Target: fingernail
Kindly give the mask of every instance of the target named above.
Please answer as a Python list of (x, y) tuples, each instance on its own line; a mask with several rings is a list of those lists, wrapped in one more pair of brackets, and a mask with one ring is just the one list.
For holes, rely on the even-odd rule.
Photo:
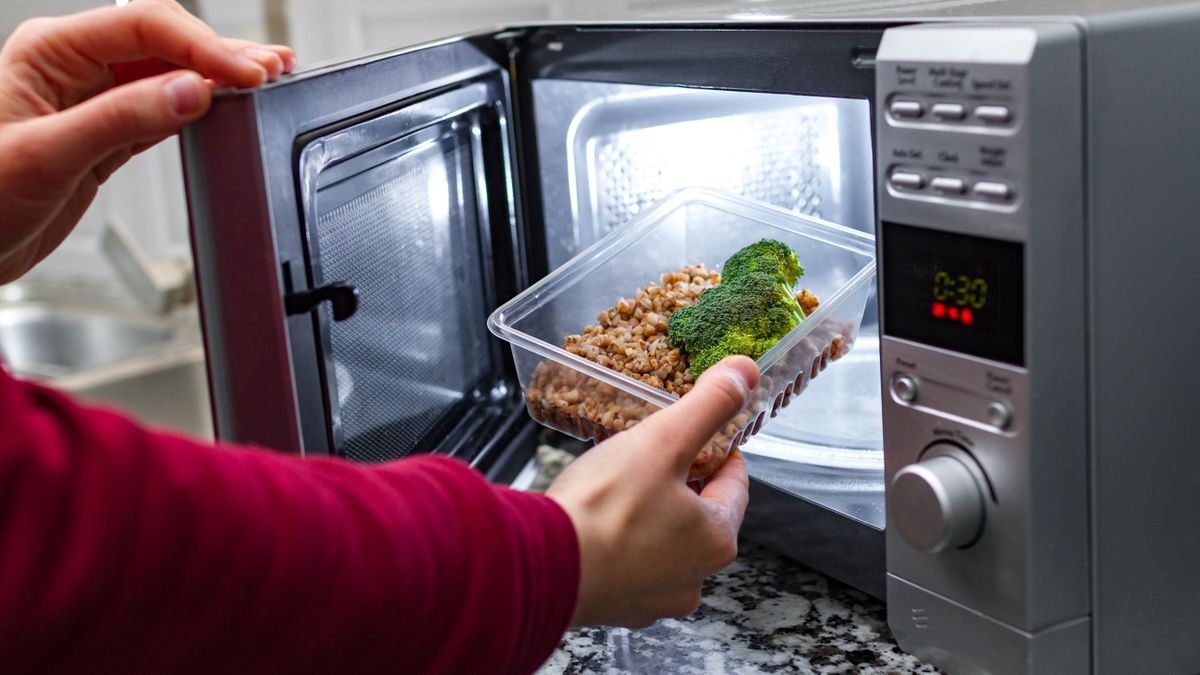
[(280, 58), (283, 63), (285, 73), (290, 73), (297, 67), (297, 57), (294, 51), (289, 46), (278, 44), (269, 45), (270, 50)]
[(164, 86), (164, 93), (169, 106), (178, 117), (188, 117), (199, 111), (201, 100), (200, 83), (197, 77), (191, 74), (184, 74), (169, 79)]
[(266, 49), (250, 47), (242, 52), (267, 70), (270, 76), (276, 76), (280, 74), (284, 66), (283, 59), (276, 52)]
[(268, 79), (269, 75), (268, 71), (258, 62), (248, 56), (243, 55), (238, 57), (243, 66), (250, 67), (257, 71), (257, 80), (254, 85), (262, 84)]
[(741, 390), (744, 399), (749, 399), (752, 391), (758, 383), (758, 366), (751, 359), (744, 357), (732, 357), (724, 360), (716, 366)]

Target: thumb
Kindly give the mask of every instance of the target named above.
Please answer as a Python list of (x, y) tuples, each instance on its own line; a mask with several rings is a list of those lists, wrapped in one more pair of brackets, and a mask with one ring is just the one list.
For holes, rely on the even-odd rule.
[(691, 391), (674, 404), (652, 415), (625, 433), (643, 435), (650, 447), (661, 448), (675, 469), (685, 474), (703, 447), (746, 405), (759, 379), (759, 371), (754, 361), (744, 356), (733, 356), (725, 359), (704, 372)]
[(176, 71), (112, 88), (61, 112), (39, 118), (33, 122), (39, 127), (38, 137), (47, 157), (55, 157), (63, 170), (90, 168), (115, 151), (169, 135), (203, 115), (211, 105), (212, 95), (209, 87), (199, 74), (189, 71)]

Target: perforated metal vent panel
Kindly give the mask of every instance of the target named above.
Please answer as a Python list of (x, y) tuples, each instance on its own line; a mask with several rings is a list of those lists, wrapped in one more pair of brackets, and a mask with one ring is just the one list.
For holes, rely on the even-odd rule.
[(424, 448), (416, 447), (493, 369), (487, 345), (483, 261), (469, 134), (459, 131), (418, 147), (334, 186), (338, 200), (362, 192), (319, 216), (316, 230), (320, 272), (324, 282), (349, 281), (360, 290), (360, 309), (346, 322), (329, 322), (329, 354), (335, 370), (329, 386), (340, 421), (340, 453), (353, 460), (378, 461), (401, 457)]
[(750, 92), (542, 79), (534, 81), (539, 168), (546, 233), (547, 255), (551, 268), (557, 267), (676, 189), (700, 187), (731, 193), (866, 231), (874, 230), (874, 171), (869, 104), (865, 100)]
[(594, 221), (600, 237), (636, 216), (642, 210), (678, 188), (702, 184), (821, 218), (825, 166), (818, 161), (817, 133), (828, 121), (816, 114), (788, 111), (691, 121), (612, 134), (593, 139), (589, 145), (589, 176)]

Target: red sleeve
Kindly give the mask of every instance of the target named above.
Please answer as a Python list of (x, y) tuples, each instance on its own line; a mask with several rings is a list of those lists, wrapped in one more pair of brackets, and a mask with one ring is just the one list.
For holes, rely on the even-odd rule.
[(307, 460), (266, 452), (214, 447), (140, 428), (117, 414), (79, 407), (56, 392), (12, 379), (0, 369), (0, 648), (5, 672), (342, 672), (531, 672), (548, 657), (572, 616), (578, 588), (579, 554), (574, 529), (564, 512), (547, 498), (492, 486), (461, 462), (430, 456), (370, 467), (325, 459)]

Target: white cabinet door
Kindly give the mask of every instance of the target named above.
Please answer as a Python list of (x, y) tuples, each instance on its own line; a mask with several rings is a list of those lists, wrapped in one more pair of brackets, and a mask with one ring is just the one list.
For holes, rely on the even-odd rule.
[(344, 0), (335, 3), (324, 0), (288, 0), (288, 16), (292, 42), (302, 63), (321, 62), (369, 53), (501, 25), (561, 18), (564, 0), (440, 0), (436, 2), (425, 0)]
[(277, 9), (282, 2), (273, 2), (269, 0), (256, 0), (249, 2), (245, 0), (196, 0), (196, 8), (198, 15), (221, 35), (260, 42), (272, 42), (267, 19), (269, 9)]

